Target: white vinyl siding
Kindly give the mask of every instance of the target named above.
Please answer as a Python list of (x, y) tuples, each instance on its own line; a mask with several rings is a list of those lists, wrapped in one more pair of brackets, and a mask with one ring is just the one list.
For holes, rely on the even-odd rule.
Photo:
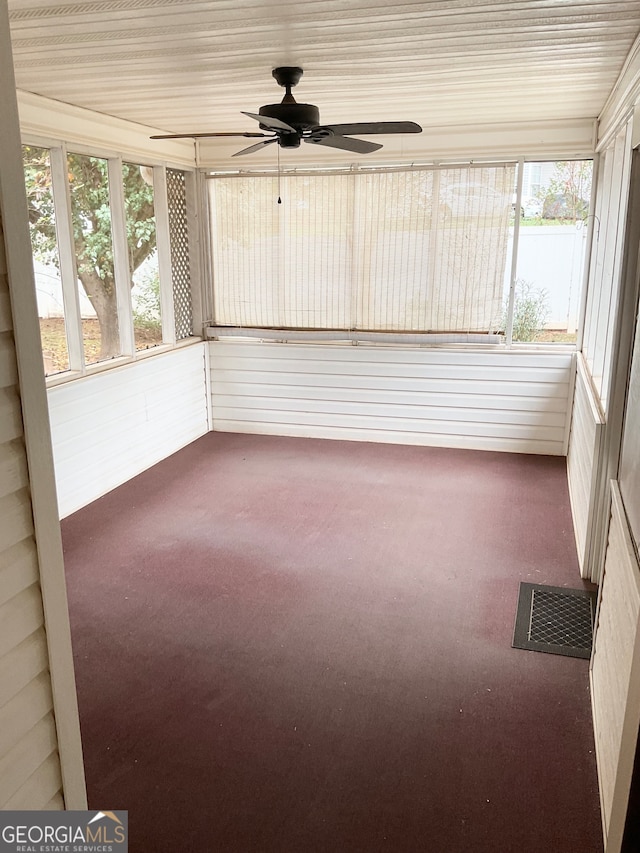
[(640, 719), (640, 573), (617, 483), (612, 482), (612, 514), (591, 667), (591, 689), (595, 739), (606, 853), (620, 853)]
[(198, 343), (50, 388), (48, 394), (60, 515), (64, 517), (150, 467), (208, 431), (204, 344)]
[(63, 807), (61, 773), (53, 711), (53, 703), (38, 559), (35, 539), (13, 332), (13, 323), (10, 305), (4, 238), (0, 219), (0, 808), (33, 809), (43, 808), (54, 799), (56, 808)]
[(431, 349), (246, 342), (223, 340), (210, 343), (213, 429), (218, 431), (273, 434), (562, 455), (565, 451), (565, 437), (573, 369), (571, 353), (513, 353)]

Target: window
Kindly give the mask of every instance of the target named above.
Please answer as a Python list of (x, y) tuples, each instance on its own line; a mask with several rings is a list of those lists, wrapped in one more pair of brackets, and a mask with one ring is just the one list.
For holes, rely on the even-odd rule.
[[(82, 374), (88, 366), (120, 357), (132, 358), (142, 350), (188, 338), (193, 328), (187, 205), (189, 178), (184, 171), (143, 165), (81, 153), (66, 153), (63, 146), (42, 147), (24, 146), (24, 166), (45, 370), (46, 375), (67, 371)], [(165, 232), (162, 251), (158, 251), (156, 215), (160, 204)], [(178, 192), (168, 192), (169, 184), (178, 184)]]
[(156, 243), (156, 227), (154, 201), (153, 171), (151, 167), (123, 163), (123, 180), (127, 235), (128, 263), (131, 280), (131, 294), (135, 348), (140, 351), (161, 344), (163, 340), (160, 295), (159, 265)]
[(515, 164), (437, 169), (382, 170), (318, 175), (284, 175), (281, 180), (282, 204), (275, 204), (278, 194), (275, 177), (237, 176), (210, 180), (215, 317), (218, 324), (313, 329), (354, 329), (371, 331), (490, 332), (500, 329)]
[[(209, 183), (215, 321), (217, 325), (304, 329), (501, 335), (516, 342), (574, 342), (579, 309), (590, 190), (591, 161), (574, 161), (559, 163), (526, 163), (523, 178), (534, 195), (523, 199), (515, 229), (516, 163), (398, 169), (368, 169), (326, 173), (288, 173), (278, 176), (235, 175), (211, 176)], [(519, 232), (516, 277), (512, 282), (515, 230)], [(516, 287), (510, 313), (512, 284)]]
[(86, 309), (81, 307), (82, 334), (85, 363), (90, 364), (120, 355), (121, 349), (115, 274), (107, 159), (77, 154), (69, 154), (67, 159), (74, 244), (80, 299), (85, 295), (88, 301)]
[(60, 270), (50, 155), (48, 150), (32, 146), (24, 146), (23, 153), (31, 242), (34, 261), (34, 270), (40, 330), (45, 374), (49, 375), (69, 370), (69, 352), (66, 332), (64, 303)]
[[(592, 160), (576, 160), (525, 164), (525, 176), (528, 168), (538, 182), (534, 193), (527, 197), (523, 192), (519, 233), (513, 324), (513, 338), (514, 342), (575, 343), (577, 335), (587, 241), (587, 223), (591, 192)], [(511, 280), (509, 276), (505, 280), (505, 302), (508, 295)]]

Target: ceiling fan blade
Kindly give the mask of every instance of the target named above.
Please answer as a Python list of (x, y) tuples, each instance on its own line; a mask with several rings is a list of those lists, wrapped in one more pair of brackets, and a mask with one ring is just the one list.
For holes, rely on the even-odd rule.
[(370, 153), (383, 147), (381, 144), (353, 138), (338, 135), (317, 136), (311, 136), (305, 139), (306, 142), (340, 149), (362, 154)]
[(268, 135), (260, 132), (213, 132), (209, 133), (199, 133), (177, 134), (155, 135), (150, 137), (150, 139), (168, 139), (197, 138), (231, 137), (264, 137)]
[(242, 111), (240, 112), (260, 122), (262, 125), (274, 130), (282, 130), (290, 132), (296, 132), (295, 128), (279, 119), (263, 115)]
[(234, 157), (249, 154), (259, 150), (263, 147), (273, 143), (277, 141), (277, 138), (274, 137), (257, 143), (234, 153), (232, 156)]
[(421, 126), (414, 122), (408, 121), (402, 122), (367, 122), (344, 124), (335, 124), (322, 126), (319, 128), (314, 128), (312, 133), (321, 130), (327, 129), (338, 135), (369, 134), (396, 134), (415, 133), (422, 132)]

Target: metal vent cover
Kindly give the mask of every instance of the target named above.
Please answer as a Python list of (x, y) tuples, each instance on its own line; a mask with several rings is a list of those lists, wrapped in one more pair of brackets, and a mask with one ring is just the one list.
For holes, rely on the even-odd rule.
[(512, 647), (575, 657), (590, 658), (591, 652), (596, 600), (596, 593), (588, 590), (546, 586), (525, 583), (521, 582)]

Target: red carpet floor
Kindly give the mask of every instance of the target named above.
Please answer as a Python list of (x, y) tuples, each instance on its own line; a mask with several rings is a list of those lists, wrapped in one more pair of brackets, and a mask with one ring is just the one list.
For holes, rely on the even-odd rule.
[(588, 688), (588, 661), (510, 648), (520, 581), (580, 587), (563, 459), (546, 457), (215, 433), (207, 436), (62, 522), (90, 807), (128, 810), (132, 853), (243, 853), (378, 853), (600, 853), (602, 845)]

